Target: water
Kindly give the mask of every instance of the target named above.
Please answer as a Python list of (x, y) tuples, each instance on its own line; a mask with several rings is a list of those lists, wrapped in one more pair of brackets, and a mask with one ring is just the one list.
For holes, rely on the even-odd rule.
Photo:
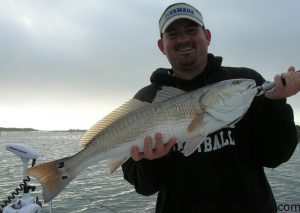
[[(110, 175), (104, 161), (100, 162), (89, 167), (69, 184), (66, 189), (53, 200), (53, 213), (61, 213), (70, 212), (79, 213), (83, 213), (102, 212), (107, 213), (118, 212), (154, 212), (155, 206), (156, 195), (148, 196), (142, 196), (137, 194), (132, 186), (124, 180), (121, 170), (117, 170), (114, 174)], [(37, 160), (38, 164), (71, 155), (79, 151), (80, 148), (78, 144), (82, 133), (78, 132), (56, 132), (39, 131), (35, 132), (2, 132), (0, 138), (0, 204), (2, 204), (4, 199), (14, 190), (23, 178), (22, 171), (22, 163), (16, 155), (10, 152), (5, 150), (5, 145), (11, 143), (23, 143), (35, 148), (39, 151), (40, 156)], [(298, 146), (292, 158), (286, 163), (275, 169), (265, 169), (278, 204), (289, 205), (300, 204), (300, 173), (299, 169), (300, 161), (300, 147)], [(33, 179), (30, 183), (37, 186), (36, 192), (32, 193), (42, 199), (40, 185)], [(43, 204), (43, 213), (48, 213), (48, 204)]]

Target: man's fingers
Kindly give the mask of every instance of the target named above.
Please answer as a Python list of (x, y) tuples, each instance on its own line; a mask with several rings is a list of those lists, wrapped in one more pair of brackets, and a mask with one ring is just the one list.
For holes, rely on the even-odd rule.
[(282, 73), (281, 76), (281, 81), (284, 87), (286, 87), (286, 85), (290, 85), (288, 86), (293, 88), (295, 85), (294, 86), (295, 82), (294, 80), (295, 69), (294, 67), (289, 67), (288, 71), (286, 73)]
[(156, 133), (155, 136), (155, 154), (156, 156), (163, 155), (164, 153), (164, 149), (163, 138), (161, 133)]
[(287, 72), (280, 75), (276, 75), (274, 79), (276, 91), (268, 92), (265, 94), (267, 98), (276, 99), (280, 99), (289, 97), (294, 95), (298, 93), (300, 89), (300, 73), (299, 71), (295, 71), (295, 67), (291, 66), (292, 67), (289, 67)]
[(177, 138), (173, 137), (168, 141), (169, 142), (165, 144), (164, 147), (165, 153), (171, 152), (170, 151), (176, 143), (176, 139)]
[(138, 145), (133, 145), (131, 148), (131, 156), (133, 160), (138, 161), (144, 158), (150, 160), (156, 159), (162, 157), (167, 154), (169, 153), (172, 148), (176, 143), (176, 138), (174, 137), (169, 139), (169, 141), (165, 144), (164, 145), (163, 138), (163, 137), (161, 133), (156, 133), (154, 137), (154, 141), (151, 136), (146, 136), (144, 139), (144, 149), (142, 153), (139, 149)]
[(139, 149), (137, 145), (133, 145), (131, 149), (131, 156), (133, 160), (138, 161), (144, 158), (144, 153), (139, 151)]
[(150, 136), (146, 136), (144, 140), (144, 154), (146, 158), (151, 159), (153, 158), (153, 141), (151, 137)]
[(290, 72), (295, 72), (296, 71), (294, 66), (290, 66), (288, 69), (288, 72), (292, 71)]

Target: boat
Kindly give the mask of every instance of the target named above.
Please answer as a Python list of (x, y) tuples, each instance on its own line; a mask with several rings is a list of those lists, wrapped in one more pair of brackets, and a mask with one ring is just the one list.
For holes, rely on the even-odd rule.
[[(14, 192), (12, 192), (2, 204), (0, 209), (0, 213), (41, 213), (42, 208), (42, 204), (37, 197), (32, 196), (31, 192), (35, 191), (36, 187), (29, 184), (30, 180), (29, 176), (24, 176), (22, 183), (18, 185)], [(32, 166), (36, 165), (35, 164), (36, 160), (39, 156), (38, 152), (30, 146), (23, 144), (7, 144), (5, 149), (15, 154), (20, 157), (20, 158), (23, 163), (23, 172), (27, 169), (29, 161), (32, 160)], [(19, 195), (20, 191), (22, 194), (17, 200), (14, 196)], [(52, 207), (53, 206), (49, 205), (49, 212), (52, 213)]]

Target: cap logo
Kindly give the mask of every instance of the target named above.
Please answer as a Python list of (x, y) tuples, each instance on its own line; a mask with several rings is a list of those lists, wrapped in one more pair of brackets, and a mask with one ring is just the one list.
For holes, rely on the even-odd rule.
[(188, 14), (194, 15), (194, 11), (192, 9), (183, 7), (179, 7), (179, 8), (172, 9), (172, 10), (165, 14), (165, 20), (166, 20), (179, 13), (183, 14), (187, 13)]

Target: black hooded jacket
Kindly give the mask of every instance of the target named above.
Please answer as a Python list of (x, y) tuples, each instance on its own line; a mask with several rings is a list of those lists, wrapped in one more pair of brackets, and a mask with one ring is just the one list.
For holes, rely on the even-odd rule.
[[(187, 157), (181, 153), (183, 144), (176, 144), (173, 150), (167, 155), (157, 160), (148, 160), (144, 159), (137, 162), (131, 159), (125, 162), (122, 166), (124, 178), (134, 186), (137, 192), (143, 195), (151, 195), (158, 192), (156, 212), (236, 212), (260, 212), (264, 213), (277, 212), (276, 203), (262, 167), (276, 167), (290, 158), (297, 145), (297, 138), (292, 109), (284, 100), (270, 100), (262, 96), (257, 96), (253, 101), (250, 108), (241, 120), (233, 126), (226, 127), (208, 136), (205, 140), (193, 154)], [(140, 100), (150, 102), (152, 101), (161, 85), (176, 87), (188, 91), (196, 89), (212, 83), (228, 79), (243, 78), (254, 79), (259, 86), (265, 81), (256, 71), (246, 68), (221, 67), (222, 58), (208, 54), (208, 64), (204, 72), (191, 80), (178, 79), (172, 75), (172, 70), (166, 69), (157, 69), (151, 77), (151, 84), (140, 90), (134, 97)]]

